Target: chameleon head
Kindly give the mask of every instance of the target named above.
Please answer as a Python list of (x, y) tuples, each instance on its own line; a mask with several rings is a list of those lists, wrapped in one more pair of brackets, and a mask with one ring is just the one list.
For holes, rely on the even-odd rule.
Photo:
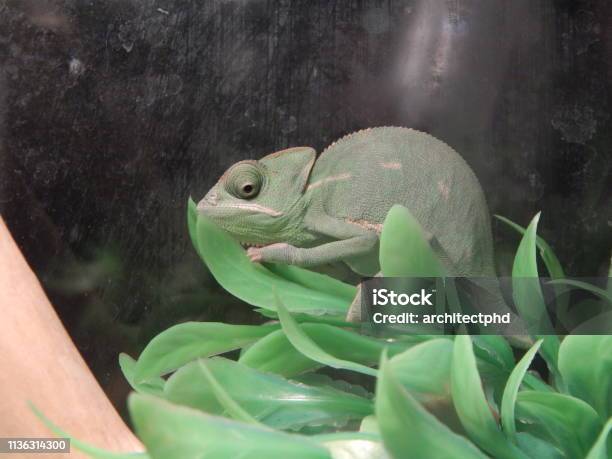
[(296, 147), (271, 154), (258, 161), (252, 160), (241, 161), (231, 166), (213, 187), (197, 205), (198, 211), (224, 229), (241, 242), (250, 245), (265, 245), (285, 239), (290, 231), (299, 226), (305, 206), (303, 202), (304, 193), (316, 155), (315, 151), (308, 147)]

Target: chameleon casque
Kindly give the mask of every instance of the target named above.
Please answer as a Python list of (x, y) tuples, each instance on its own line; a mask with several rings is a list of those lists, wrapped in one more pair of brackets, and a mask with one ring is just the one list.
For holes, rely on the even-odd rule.
[(406, 206), (420, 223), (434, 249), (452, 276), (494, 276), (493, 252), (489, 213), (483, 192), (475, 175), (459, 154), (446, 144), (430, 135), (412, 129), (397, 127), (376, 127), (349, 134), (327, 147), (317, 159), (315, 149), (308, 147), (295, 147), (270, 154), (259, 160), (240, 161), (229, 168), (196, 207), (201, 213), (212, 220), (248, 248), (247, 254), (252, 261), (290, 264), (311, 268), (328, 264), (344, 263), (358, 276), (373, 276), (379, 272), (378, 253), (379, 236), (386, 214), (395, 203)]

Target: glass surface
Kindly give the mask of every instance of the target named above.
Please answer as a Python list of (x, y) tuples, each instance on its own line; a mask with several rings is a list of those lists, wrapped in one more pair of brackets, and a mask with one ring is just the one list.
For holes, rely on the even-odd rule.
[[(428, 132), (453, 146), (473, 168), (485, 191), (490, 210), (525, 226), (538, 211), (543, 211), (538, 231), (554, 249), (570, 276), (606, 276), (612, 243), (610, 92), (612, 57), (611, 2), (462, 0), (446, 2), (420, 1), (271, 2), (267, 1), (23, 1), (0, 1), (0, 211), (84, 357), (115, 404), (122, 408), (127, 387), (116, 363), (121, 350), (135, 356), (153, 335), (173, 324), (189, 319), (243, 323), (261, 320), (250, 308), (227, 294), (212, 279), (190, 245), (186, 227), (186, 198), (200, 199), (230, 164), (291, 146), (310, 145), (319, 151), (344, 134), (375, 125), (409, 126)], [(499, 221), (493, 226), (500, 274), (507, 275), (519, 238)]]

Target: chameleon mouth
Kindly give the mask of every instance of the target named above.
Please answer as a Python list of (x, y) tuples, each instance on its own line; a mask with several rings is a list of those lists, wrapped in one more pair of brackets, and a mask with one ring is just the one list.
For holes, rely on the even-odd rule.
[(237, 203), (233, 203), (220, 206), (216, 206), (220, 209), (240, 209), (248, 211), (253, 213), (264, 214), (274, 217), (279, 217), (283, 215), (283, 212), (278, 211), (274, 209), (258, 204)]

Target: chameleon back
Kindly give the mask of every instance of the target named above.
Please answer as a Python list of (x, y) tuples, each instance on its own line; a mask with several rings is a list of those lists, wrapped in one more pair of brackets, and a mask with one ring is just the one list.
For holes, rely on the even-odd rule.
[(348, 135), (328, 147), (316, 161), (307, 188), (313, 208), (323, 209), (328, 215), (371, 229), (379, 230), (389, 209), (395, 204), (402, 204), (409, 209), (427, 232), (434, 236), (439, 245), (442, 258), (447, 258), (451, 274), (458, 276), (486, 276), (494, 274), (489, 213), (481, 186), (467, 163), (451, 148), (441, 141), (427, 134), (407, 128), (382, 127), (364, 130)]

